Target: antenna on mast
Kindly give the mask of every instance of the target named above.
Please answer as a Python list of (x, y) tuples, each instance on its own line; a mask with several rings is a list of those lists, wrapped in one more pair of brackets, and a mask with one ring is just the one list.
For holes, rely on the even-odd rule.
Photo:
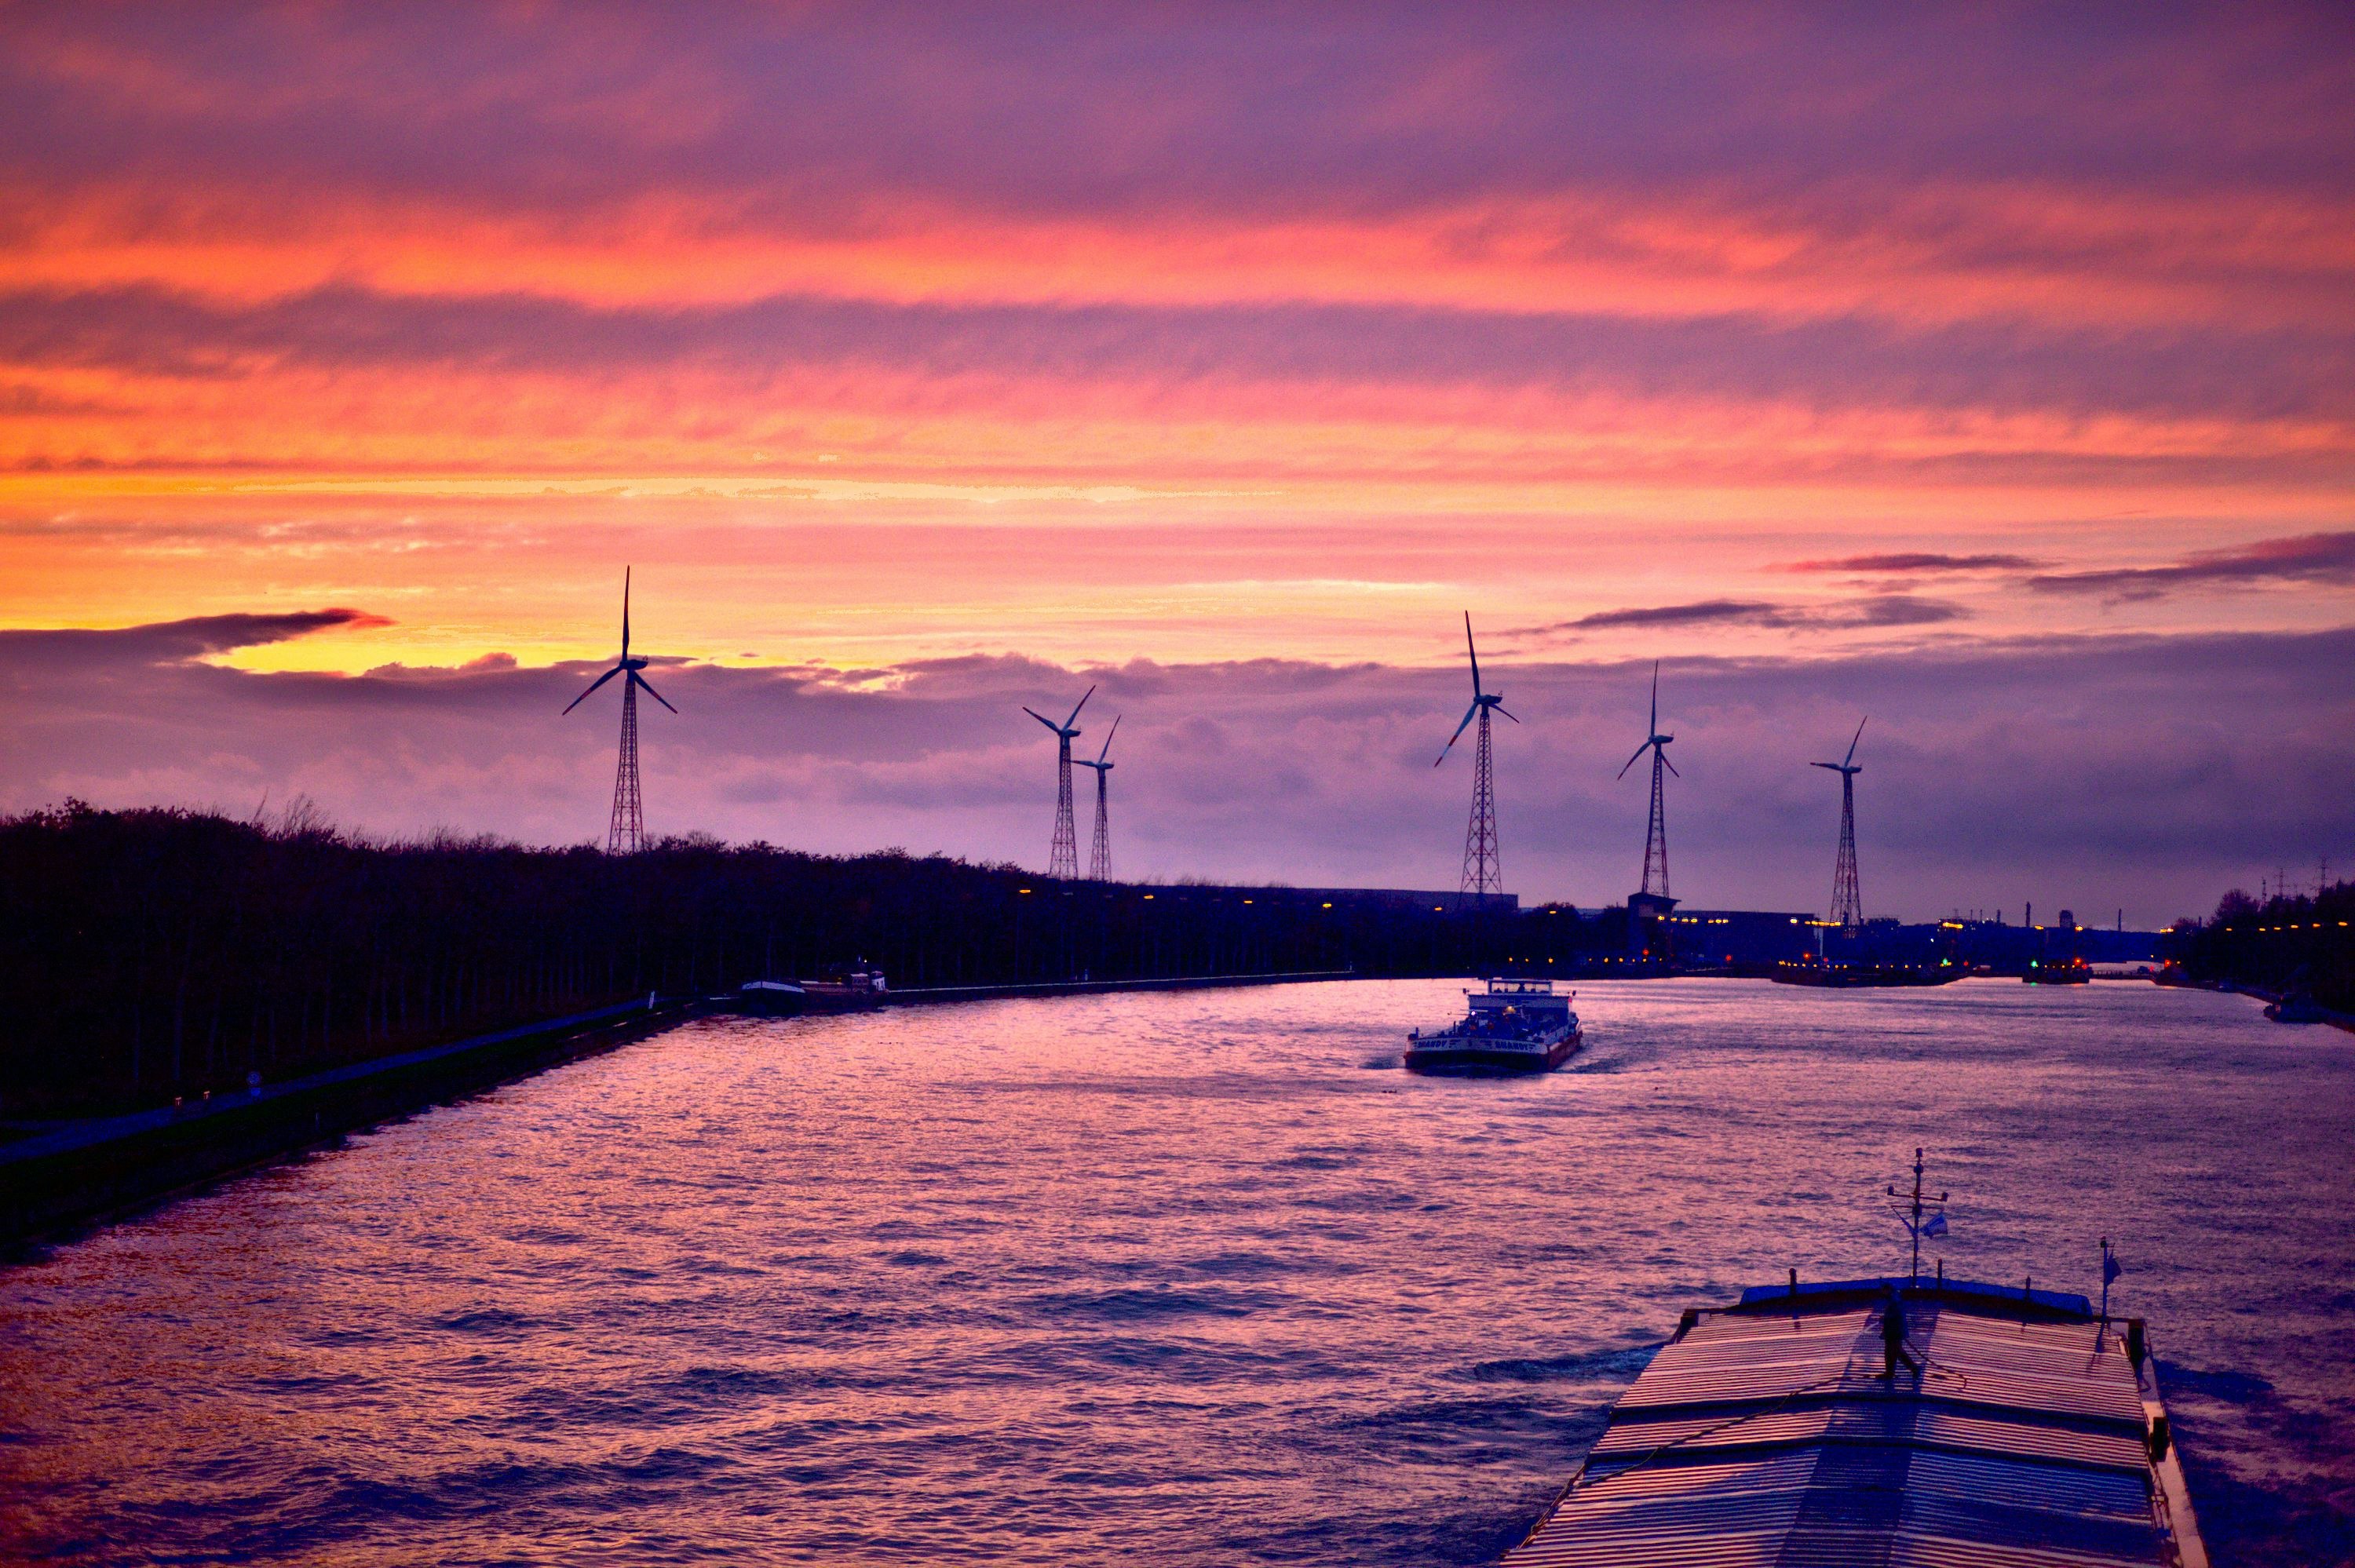
[[(1899, 1211), (1899, 1217), (1908, 1231), (1912, 1247), (1911, 1278), (1918, 1284), (1920, 1245), (1925, 1235), (1934, 1238), (1945, 1234), (1947, 1227), (1943, 1207), (1948, 1197), (1947, 1193), (1924, 1194), (1923, 1184), (1924, 1168), (1923, 1150), (1917, 1147), (1913, 1171), (1910, 1212)], [(1892, 1185), (1885, 1189), (1890, 1197), (1907, 1198), (1907, 1193)], [(1936, 1204), (1939, 1211), (1924, 1216), (1925, 1205)]]

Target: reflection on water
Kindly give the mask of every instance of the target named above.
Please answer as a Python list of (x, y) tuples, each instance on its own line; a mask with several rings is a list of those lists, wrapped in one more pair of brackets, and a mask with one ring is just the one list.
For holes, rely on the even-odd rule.
[(1954, 1193), (1950, 1273), (2090, 1290), (2102, 1234), (2126, 1261), (2121, 1306), (2151, 1317), (2211, 1547), (2233, 1563), (2355, 1558), (2355, 1277), (2344, 1177), (2355, 1040), (2264, 1023), (2246, 1000), (2110, 984), (2055, 992), (1987, 980), (1928, 992), (1830, 993), (1717, 980), (1584, 986), (1590, 1050), (1560, 1075), (1513, 1082), (1412, 1079), (1395, 1069), (1397, 1033), (1456, 1011), (1454, 987), (1412, 981), (998, 1003), (826, 1020), (707, 1022), (356, 1139), (343, 1150), (250, 1177), (0, 1276), (0, 1558), (399, 1563), (912, 1561), (1414, 1563), (1492, 1560), (1534, 1518), (1680, 1310), (1759, 1282), (1896, 1267), (1902, 1236), (1878, 1195), (1923, 1143)]

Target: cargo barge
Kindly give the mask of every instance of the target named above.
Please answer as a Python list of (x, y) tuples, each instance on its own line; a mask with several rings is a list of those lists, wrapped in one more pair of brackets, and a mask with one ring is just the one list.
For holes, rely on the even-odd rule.
[(1913, 1564), (1981, 1568), (2109, 1568), (2127, 1564), (2206, 1568), (2207, 1561), (2174, 1447), (2143, 1320), (2105, 1318), (2083, 1296), (1911, 1277), (1804, 1285), (1753, 1287), (1726, 1308), (1691, 1310), (1622, 1400), (1582, 1467), (1522, 1544), (1505, 1555), (1507, 1568), (1627, 1568), (1655, 1564)]
[(823, 980), (758, 980), (745, 983), (731, 996), (714, 999), (714, 1005), (731, 1011), (759, 1016), (792, 1017), (805, 1013), (830, 1013), (875, 1010), (886, 1004), (890, 994), (885, 974), (879, 968), (862, 966)]
[(1402, 1064), (1409, 1071), (1436, 1074), (1472, 1075), (1542, 1072), (1557, 1067), (1582, 1045), (1582, 1027), (1570, 1005), (1574, 997), (1556, 993), (1550, 980), (1490, 979), (1484, 991), (1466, 991), (1467, 1016), (1441, 1030), (1411, 1032)]

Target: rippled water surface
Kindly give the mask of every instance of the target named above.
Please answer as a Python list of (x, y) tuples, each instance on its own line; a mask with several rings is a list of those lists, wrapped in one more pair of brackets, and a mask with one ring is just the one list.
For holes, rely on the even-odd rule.
[(829, 1020), (708, 1022), (384, 1128), (0, 1271), (0, 1559), (91, 1562), (416, 1563), (846, 1562), (1423, 1563), (1490, 1561), (1529, 1526), (1682, 1308), (1785, 1277), (1886, 1272), (1902, 1241), (1879, 1193), (1923, 1143), (1953, 1198), (1949, 1273), (2090, 1290), (2100, 1235), (2122, 1249), (2121, 1308), (2150, 1317), (2210, 1542), (2223, 1563), (2355, 1562), (2355, 1247), (2349, 1242), (2355, 1038), (2266, 1023), (2246, 1000), (2112, 983), (2056, 992), (1985, 980), (1920, 993), (1828, 993), (1702, 980), (1586, 986), (1589, 1051), (1561, 1074), (1525, 1082), (1420, 1080), (1396, 1070), (1399, 1032), (1459, 1010), (1455, 986), (1406, 981), (983, 1004)]

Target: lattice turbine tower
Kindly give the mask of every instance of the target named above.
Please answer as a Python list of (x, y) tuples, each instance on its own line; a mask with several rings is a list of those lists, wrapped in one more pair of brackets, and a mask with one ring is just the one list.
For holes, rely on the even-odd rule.
[(1861, 719), (1845, 758), (1839, 763), (1819, 762), (1811, 765), (1840, 773), (1843, 791), (1840, 832), (1832, 893), (1831, 919), (1845, 930), (1855, 933), (1863, 923), (1855, 839), (1853, 783), (1855, 776), (1863, 769), (1852, 762), (1864, 723)]
[(1076, 765), (1092, 769), (1096, 776), (1095, 817), (1088, 876), (1091, 881), (1101, 883), (1111, 880), (1108, 811), (1108, 775), (1115, 765), (1108, 761), (1109, 747), (1120, 721), (1120, 715), (1116, 715), (1114, 723), (1107, 736), (1097, 759), (1075, 758)]
[(1475, 791), (1467, 825), (1460, 886), (1464, 893), (1480, 895), (1502, 893), (1501, 869), (1495, 817), (1491, 727), (1489, 714), (1484, 709), (1477, 717)]
[(1060, 726), (1026, 706), (1023, 710), (1055, 733), (1059, 742), (1057, 811), (1047, 874), (1048, 877), (1063, 880), (1078, 880), (1078, 867), (1073, 808), (1071, 740), (1082, 733), (1075, 726), (1076, 716), (1095, 688), (1092, 685)]
[(1629, 768), (1649, 749), (1652, 753), (1649, 818), (1640, 894), (1670, 897), (1665, 824), (1664, 773), (1680, 775), (1666, 759), (1665, 747), (1676, 737), (1659, 733), (1657, 726), (1658, 664), (1657, 661), (1653, 675), (1648, 738), (1636, 749), (1616, 776), (1623, 779)]
[(1496, 821), (1491, 725), (1492, 710), (1517, 723), (1518, 719), (1501, 706), (1501, 694), (1483, 692), (1468, 613), (1465, 617), (1467, 649), (1473, 684), (1473, 703), (1433, 766), (1440, 766), (1466, 727), (1476, 723), (1474, 797), (1465, 836), (1460, 888), (1464, 894), (1481, 898), (1503, 894), (1501, 864)]
[(635, 684), (625, 682), (616, 781), (606, 850), (609, 854), (637, 853), (644, 846), (644, 824), (638, 748), (638, 726)]
[(650, 661), (630, 654), (630, 568), (626, 567), (621, 655), (615, 663), (562, 711), (567, 715), (600, 687), (618, 675), (624, 678), (621, 734), (616, 779), (606, 850), (609, 854), (634, 854), (643, 850), (645, 840), (639, 761), (638, 727), (636, 695), (641, 689), (676, 715), (677, 711), (640, 673)]

